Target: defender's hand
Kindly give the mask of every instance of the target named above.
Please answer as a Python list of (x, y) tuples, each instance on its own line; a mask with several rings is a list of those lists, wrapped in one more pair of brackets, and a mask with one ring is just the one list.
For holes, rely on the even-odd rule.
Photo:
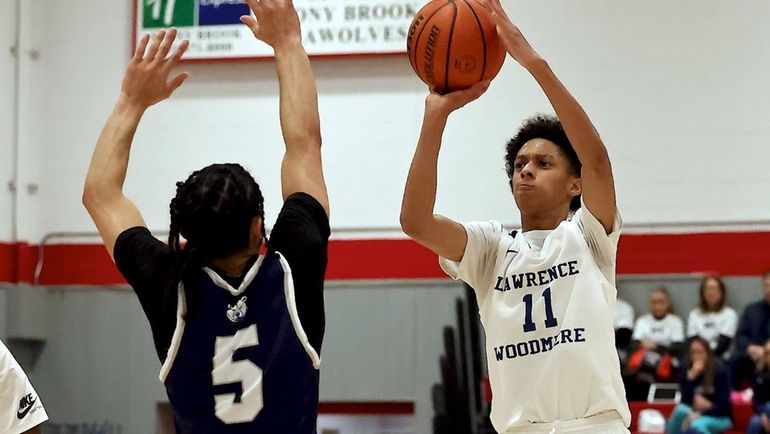
[(276, 49), (286, 45), (301, 44), (301, 34), (299, 18), (291, 0), (246, 0), (254, 15), (241, 16), (240, 20), (250, 28), (256, 38), (266, 43)]
[(169, 79), (170, 72), (178, 64), (180, 59), (189, 46), (189, 40), (183, 40), (174, 53), (168, 56), (177, 34), (176, 28), (168, 31), (161, 31), (156, 34), (147, 51), (150, 35), (145, 35), (137, 46), (135, 51), (128, 65), (121, 87), (121, 98), (128, 103), (144, 109), (169, 97), (189, 76), (188, 72), (183, 72)]

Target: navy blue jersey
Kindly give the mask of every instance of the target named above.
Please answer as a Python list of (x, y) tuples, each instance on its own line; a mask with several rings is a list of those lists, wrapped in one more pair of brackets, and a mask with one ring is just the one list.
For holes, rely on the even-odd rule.
[(308, 342), (297, 315), (292, 276), (287, 262), (278, 252), (271, 252), (258, 260), (248, 272), (239, 288), (234, 289), (215, 272), (206, 268), (206, 277), (200, 282), (201, 303), (199, 312), (189, 323), (184, 320), (184, 293), (180, 285), (177, 327), (160, 376), (166, 387), (178, 432), (182, 434), (246, 433), (285, 434), (316, 433), (320, 358)]

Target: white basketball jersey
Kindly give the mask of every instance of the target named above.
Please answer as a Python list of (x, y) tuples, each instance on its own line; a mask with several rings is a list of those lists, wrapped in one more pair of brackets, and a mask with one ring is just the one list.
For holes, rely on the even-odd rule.
[(48, 417), (35, 391), (21, 367), (4, 344), (0, 340), (0, 433), (18, 434), (37, 426), (46, 421)]
[(684, 341), (684, 326), (682, 320), (677, 316), (672, 314), (668, 314), (661, 319), (655, 319), (650, 313), (638, 318), (631, 339), (640, 341), (645, 339), (649, 339), (659, 344), (667, 347), (674, 343)]
[(616, 249), (621, 225), (620, 216), (616, 217), (612, 234), (607, 235), (601, 223), (583, 206), (571, 219), (563, 221), (555, 230), (508, 234), (498, 222), (477, 222), (463, 224), (469, 237), (461, 263), (441, 259), (442, 268), (452, 277), (464, 281), (476, 290), (481, 319), (486, 335), (486, 352), (493, 395), (491, 420), (497, 432), (514, 432), (535, 423), (549, 423), (579, 419), (615, 411), (626, 426), (630, 426), (630, 414), (620, 373), (619, 361), (614, 344), (613, 322), (617, 292), (614, 286)]
[(731, 308), (726, 306), (718, 312), (704, 312), (697, 308), (691, 311), (688, 318), (687, 333), (687, 337), (699, 336), (709, 342), (712, 350), (716, 348), (720, 334), (731, 338), (735, 335), (737, 327), (737, 313)]

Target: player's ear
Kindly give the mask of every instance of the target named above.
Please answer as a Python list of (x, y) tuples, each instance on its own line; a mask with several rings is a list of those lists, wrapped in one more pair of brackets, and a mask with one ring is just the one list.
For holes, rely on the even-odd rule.
[(571, 197), (575, 197), (580, 195), (581, 193), (582, 195), (582, 179), (578, 177), (573, 177), (570, 181), (568, 186), (568, 190)]

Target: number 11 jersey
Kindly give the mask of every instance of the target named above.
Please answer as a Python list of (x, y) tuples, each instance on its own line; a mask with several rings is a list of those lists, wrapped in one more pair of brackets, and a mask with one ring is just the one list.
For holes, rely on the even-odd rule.
[(613, 411), (629, 426), (630, 415), (621, 378), (619, 362), (614, 345), (613, 321), (617, 292), (614, 286), (616, 249), (621, 223), (618, 215), (612, 234), (607, 235), (601, 224), (584, 206), (553, 230), (506, 233), (498, 222), (477, 222), (464, 224), (468, 239), (463, 258), (459, 263), (441, 258), (442, 268), (452, 277), (467, 282), (476, 291), (481, 319), (486, 335), (486, 352), (493, 395), (491, 421), (498, 432), (515, 431), (532, 424), (575, 420)]
[(282, 433), (303, 434), (316, 432), (320, 357), (308, 341), (297, 314), (292, 276), (288, 263), (279, 252), (270, 252), (265, 256), (260, 257), (248, 272), (239, 288), (233, 288), (211, 269), (204, 268), (206, 275), (195, 289), (200, 291), (201, 301), (199, 311), (190, 322), (185, 319), (186, 304), (183, 289), (180, 284), (177, 323), (168, 354), (159, 377), (164, 383), (173, 409), (175, 425), (180, 434), (204, 434), (218, 433), (237, 434)]

